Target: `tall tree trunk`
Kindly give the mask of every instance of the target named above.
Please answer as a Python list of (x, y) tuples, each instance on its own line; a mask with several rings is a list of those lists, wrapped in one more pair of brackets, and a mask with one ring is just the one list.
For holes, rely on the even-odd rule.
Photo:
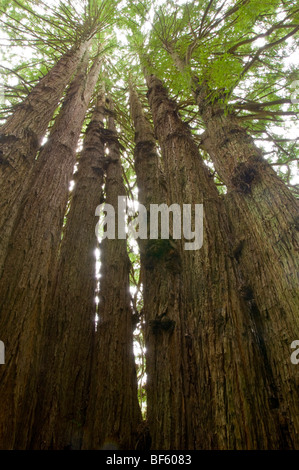
[[(182, 391), (180, 364), (176, 357), (183, 357), (182, 344), (182, 339), (179, 334), (170, 334), (170, 330), (173, 324), (169, 323), (170, 329), (164, 328), (167, 324), (167, 318), (176, 323), (176, 331), (182, 331), (179, 308), (182, 288), (180, 273), (176, 269), (172, 269), (173, 264), (170, 256), (160, 257), (153, 256), (153, 251), (156, 241), (151, 241), (139, 239), (141, 262), (141, 280), (143, 287), (143, 312), (145, 324), (146, 371), (147, 375), (146, 389), (147, 397), (147, 417), (152, 449), (179, 449), (181, 438), (181, 404), (183, 397), (178, 393), (174, 393), (175, 390)], [(137, 94), (132, 85), (130, 91), (130, 102), (131, 114), (135, 129), (135, 148), (134, 152), (139, 202), (146, 207), (149, 221), (150, 209), (150, 204), (161, 204), (167, 202), (166, 181), (161, 167), (161, 163), (156, 150), (156, 140), (151, 126), (145, 117)], [(159, 330), (159, 319), (163, 319)]]
[(120, 151), (113, 117), (109, 115), (109, 126), (110, 136), (108, 140), (109, 155), (107, 159), (106, 188), (106, 203), (111, 205), (115, 208), (116, 230), (116, 239), (105, 238), (100, 244), (101, 276), (100, 285), (99, 320), (97, 328), (91, 391), (84, 444), (84, 448), (101, 449), (131, 449), (135, 448), (141, 416), (137, 395), (137, 382), (133, 351), (133, 322), (129, 288), (129, 276), (130, 266), (125, 239), (118, 239), (118, 197), (126, 195), (122, 174), (122, 168), (120, 158)]
[(37, 153), (50, 122), (61, 98), (64, 90), (78, 66), (79, 62), (89, 45), (89, 41), (86, 41), (65, 54), (53, 68), (39, 82), (24, 101), (18, 106), (13, 114), (0, 129), (0, 275), (1, 275), (9, 242), (18, 213), (21, 200), (28, 188), (29, 180), (34, 166)]
[[(193, 94), (206, 127), (206, 131), (203, 136), (203, 145), (209, 154), (219, 175), (227, 187), (228, 193), (225, 199), (233, 235), (233, 255), (244, 273), (242, 289), (247, 298), (262, 341), (266, 364), (275, 384), (276, 396), (272, 403), (279, 418), (285, 439), (285, 446), (298, 448), (299, 442), (299, 396), (299, 373), (290, 360), (290, 346), (298, 330), (299, 287), (298, 274), (299, 265), (298, 250), (299, 243), (298, 230), (298, 202), (268, 163), (263, 158), (262, 153), (255, 144), (253, 139), (241, 125), (233, 113), (225, 113), (222, 104), (216, 101), (212, 102), (208, 99), (209, 89), (205, 79), (199, 85), (197, 77), (193, 76)], [(174, 50), (171, 55), (179, 71), (184, 72), (185, 66)]]
[(36, 387), (39, 371), (40, 348), (43, 341), (42, 335), (44, 323), (45, 301), (48, 287), (53, 281), (51, 276), (55, 271), (55, 267), (65, 211), (68, 198), (68, 188), (76, 159), (76, 148), (86, 111), (99, 74), (100, 62), (97, 59), (86, 78), (87, 60), (72, 83), (60, 113), (56, 120), (48, 141), (41, 153), (31, 183), (30, 193), (23, 200), (21, 213), (15, 226), (14, 238), (7, 255), (3, 274), (0, 280), (0, 331), (6, 347), (7, 364), (1, 369), (0, 384), (0, 392), (2, 399), (0, 405), (0, 444), (3, 449), (25, 448), (30, 441), (31, 429), (34, 418), (34, 410), (38, 391)]
[(184, 288), (179, 308), (180, 320), (168, 334), (178, 334), (182, 343), (180, 356), (175, 356), (180, 365), (181, 375), (177, 388), (171, 392), (181, 396), (180, 407), (181, 424), (179, 448), (214, 449), (265, 449), (278, 447), (283, 444), (284, 435), (272, 404), (277, 392), (273, 387), (272, 376), (264, 362), (263, 348), (249, 306), (239, 290), (240, 280), (234, 261), (230, 255), (229, 229), (225, 208), (212, 179), (200, 156), (189, 130), (179, 117), (175, 103), (169, 99), (160, 81), (151, 74), (147, 79), (149, 97), (156, 133), (162, 150), (168, 191), (168, 204), (204, 204), (204, 228), (202, 249), (195, 251), (185, 251), (182, 240), (176, 242), (181, 263), (180, 272)]
[(47, 297), (47, 309), (43, 348), (44, 352), (42, 361), (41, 372), (42, 381), (39, 390), (38, 402), (32, 446), (36, 448), (52, 449), (81, 449), (83, 428), (85, 421), (88, 399), (95, 328), (95, 295), (97, 281), (95, 275), (95, 251), (97, 243), (95, 233), (95, 210), (100, 202), (102, 187), (104, 180), (104, 146), (102, 133), (105, 101), (103, 97), (98, 99), (91, 121), (87, 129), (82, 153), (79, 162), (78, 171), (75, 176), (76, 181), (59, 255), (56, 278), (52, 289)]
[(226, 201), (235, 239), (233, 253), (245, 275), (243, 289), (251, 303), (251, 307), (259, 332), (265, 344), (265, 356), (277, 387), (277, 395), (273, 405), (280, 417), (281, 424), (289, 438), (289, 446), (299, 447), (299, 371), (290, 361), (290, 347), (299, 329), (298, 311), (299, 307), (299, 287), (298, 274), (299, 268), (298, 203), (287, 187), (263, 158), (262, 153), (256, 146), (251, 136), (240, 126), (236, 117), (232, 114), (226, 115), (220, 105), (210, 103), (205, 97), (204, 88), (196, 96), (206, 127), (203, 143), (214, 163), (217, 171), (227, 186), (228, 190)]

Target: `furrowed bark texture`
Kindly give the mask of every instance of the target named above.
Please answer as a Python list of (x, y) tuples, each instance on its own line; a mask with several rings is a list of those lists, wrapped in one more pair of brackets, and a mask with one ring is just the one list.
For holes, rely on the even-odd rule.
[[(133, 327), (129, 288), (129, 276), (130, 266), (125, 239), (118, 239), (118, 223), (116, 222), (116, 239), (103, 239), (100, 245), (100, 254), (101, 267), (99, 315), (96, 337), (89, 410), (84, 441), (84, 448), (95, 449), (135, 449), (138, 436), (138, 429), (141, 422), (141, 415), (137, 395), (137, 382), (133, 351)], [(106, 174), (106, 202), (114, 207), (116, 221), (118, 217), (118, 196), (125, 196), (126, 192), (123, 181), (119, 147), (113, 119), (110, 115), (108, 132), (110, 136), (108, 140), (109, 153)]]
[(179, 309), (180, 321), (175, 323), (174, 332), (181, 340), (181, 354), (177, 359), (180, 363), (181, 377), (180, 382), (181, 390), (173, 388), (172, 393), (182, 397), (179, 410), (181, 422), (180, 430), (172, 429), (181, 439), (175, 443), (177, 449), (265, 449), (279, 446), (283, 437), (277, 415), (272, 406), (276, 391), (264, 360), (262, 344), (247, 301), (239, 290), (240, 280), (231, 252), (229, 240), (229, 228), (224, 206), (212, 179), (203, 163), (189, 130), (179, 117), (176, 105), (168, 96), (160, 81), (152, 75), (147, 77), (150, 104), (157, 136), (162, 150), (168, 193), (168, 204), (204, 204), (203, 247), (196, 251), (185, 251), (182, 241), (176, 241), (181, 265), (179, 269), (184, 288), (181, 296)]
[[(151, 440), (151, 449), (166, 449), (179, 448), (181, 425), (181, 404), (183, 400), (182, 392), (181, 362), (177, 359), (184, 354), (181, 350), (183, 340), (177, 332), (182, 330), (180, 314), (180, 294), (182, 290), (181, 277), (177, 269), (173, 269), (174, 261), (169, 253), (158, 255), (154, 246), (160, 242), (139, 239), (141, 262), (141, 277), (143, 288), (143, 312), (145, 323), (146, 370), (147, 374), (146, 390), (147, 396), (147, 419)], [(161, 168), (161, 162), (156, 149), (156, 141), (152, 127), (144, 115), (136, 90), (131, 86), (130, 91), (130, 102), (131, 114), (135, 129), (135, 165), (138, 189), (138, 201), (145, 206), (148, 212), (148, 223), (149, 225), (150, 204), (161, 204), (167, 202), (167, 194), (165, 177)], [(175, 323), (176, 331), (172, 332)], [(172, 391), (178, 389), (178, 394)]]
[(76, 147), (88, 105), (99, 74), (100, 62), (96, 61), (86, 78), (87, 61), (72, 83), (61, 111), (56, 120), (48, 141), (41, 153), (31, 183), (30, 192), (23, 201), (20, 215), (15, 227), (14, 237), (7, 256), (4, 271), (0, 281), (0, 331), (6, 346), (7, 364), (1, 369), (0, 384), (0, 391), (2, 399), (0, 405), (0, 446), (5, 449), (17, 448), (23, 449), (30, 443), (32, 422), (34, 422), (34, 412), (38, 391), (36, 387), (39, 372), (40, 350), (43, 340), (42, 335), (44, 324), (45, 305), (47, 289), (51, 285), (60, 241), (64, 216), (68, 198), (68, 189), (76, 158)]
[(95, 295), (97, 281), (95, 275), (95, 250), (97, 243), (95, 232), (95, 209), (100, 203), (102, 187), (104, 180), (104, 146), (102, 134), (104, 113), (104, 99), (99, 98), (85, 136), (83, 149), (79, 162), (78, 170), (75, 176), (75, 185), (62, 241), (54, 286), (47, 299), (47, 309), (41, 372), (42, 381), (39, 388), (38, 402), (32, 447), (46, 449), (81, 449), (83, 430), (85, 422), (89, 391), (91, 367), (95, 328)]
[(234, 234), (233, 255), (239, 264), (244, 274), (244, 284), (242, 288), (251, 303), (251, 310), (260, 335), (263, 339), (265, 360), (274, 380), (277, 392), (272, 405), (279, 416), (287, 445), (292, 448), (299, 448), (299, 371), (290, 361), (290, 344), (297, 338), (299, 329), (299, 282), (298, 275), (299, 269), (298, 202), (266, 161), (262, 158), (262, 153), (256, 146), (251, 136), (240, 126), (236, 117), (230, 114), (226, 116), (220, 106), (212, 106), (199, 92), (197, 99), (206, 127), (206, 135), (203, 143), (210, 155), (217, 171), (228, 188), (226, 202)]
[(0, 274), (1, 276), (9, 242), (18, 214), (20, 203), (28, 188), (31, 174), (35, 164), (35, 159), (46, 131), (61, 98), (64, 90), (78, 66), (81, 58), (88, 48), (89, 42), (85, 42), (64, 55), (60, 60), (36, 86), (30, 93), (23, 103), (18, 106), (14, 113), (0, 129)]

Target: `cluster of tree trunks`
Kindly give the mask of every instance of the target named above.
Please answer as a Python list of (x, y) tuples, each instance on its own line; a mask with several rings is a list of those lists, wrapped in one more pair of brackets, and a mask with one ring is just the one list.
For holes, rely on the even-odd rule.
[(76, 149), (86, 112), (95, 86), (98, 79), (101, 64), (98, 58), (88, 73), (88, 56), (85, 55), (69, 88), (60, 112), (51, 131), (47, 142), (40, 152), (31, 176), (28, 191), (24, 194), (14, 226), (13, 232), (6, 255), (3, 272), (0, 282), (1, 297), (0, 304), (1, 313), (0, 328), (7, 352), (7, 363), (1, 370), (1, 392), (3, 400), (0, 413), (1, 431), (1, 444), (2, 448), (23, 447), (30, 441), (35, 418), (34, 413), (38, 392), (38, 384), (40, 373), (41, 350), (45, 344), (44, 331), (47, 301), (46, 296), (54, 281), (63, 223), (68, 198), (69, 186), (76, 160)]
[[(129, 284), (130, 263), (127, 251), (126, 239), (119, 239), (105, 239), (100, 243), (101, 258), (101, 266), (99, 316), (95, 345), (95, 350), (92, 373), (91, 396), (87, 417), (86, 431), (84, 437), (84, 448), (101, 449), (134, 449), (138, 435), (138, 429), (142, 421), (137, 394), (137, 379), (133, 351), (133, 322)], [(118, 197), (127, 195), (123, 180), (120, 150), (113, 114), (113, 106), (109, 106), (109, 98), (107, 102), (109, 112), (106, 139), (109, 151), (106, 163), (106, 182), (105, 186), (106, 202), (115, 208), (116, 234), (118, 233), (118, 219), (122, 216), (118, 211)]]
[(26, 193), (34, 166), (37, 153), (48, 128), (49, 123), (58, 105), (64, 90), (77, 68), (82, 57), (88, 48), (89, 42), (84, 42), (64, 55), (47, 75), (41, 79), (37, 86), (33, 89), (24, 102), (20, 104), (12, 115), (1, 128), (0, 151), (1, 178), (0, 183), (0, 208), (1, 212), (0, 233), (0, 275), (2, 272), (8, 245), (16, 220), (22, 198)]
[[(174, 335), (181, 331), (180, 351), (175, 360), (184, 361), (180, 369), (182, 390), (170, 388), (168, 392), (184, 396), (184, 402), (180, 410), (176, 409), (181, 418), (180, 442), (175, 444), (185, 448), (274, 448), (295, 445), (296, 434), (290, 437), (294, 411), (290, 408), (287, 413), (289, 420), (284, 419), (286, 410), (280, 410), (277, 401), (277, 390), (283, 386), (276, 381), (267, 358), (263, 334), (254, 315), (251, 298), (248, 294), (244, 272), (246, 265), (236, 265), (234, 254), (234, 234), (228, 222), (224, 201), (219, 196), (207, 169), (204, 165), (189, 131), (179, 117), (176, 106), (167, 96), (166, 90), (157, 78), (150, 74), (147, 78), (150, 102), (157, 137), (161, 147), (168, 193), (168, 203), (203, 203), (205, 211), (204, 240), (202, 249), (194, 252), (184, 251), (178, 244), (178, 254), (182, 291), (179, 311), (181, 318), (175, 314), (169, 318), (175, 321)], [(169, 406), (169, 400), (157, 412), (157, 416), (163, 416), (163, 410)], [(291, 408), (292, 401), (288, 402), (289, 384), (285, 389), (285, 398)], [(279, 358), (285, 363), (289, 358), (289, 353)]]
[[(119, 143), (112, 100), (96, 90), (102, 61), (97, 57), (89, 68), (88, 42), (83, 42), (62, 58), (41, 81), (0, 130), (0, 220), (0, 336), (6, 347), (6, 364), (0, 368), (0, 448), (5, 449), (270, 449), (298, 449), (299, 418), (298, 369), (290, 362), (290, 346), (298, 329), (298, 256), (298, 227), (297, 202), (265, 161), (251, 138), (232, 115), (226, 115), (218, 102), (210, 102), (204, 86), (195, 90), (194, 95), (206, 127), (203, 143), (228, 189), (226, 196), (221, 196), (192, 136), (162, 82), (156, 76), (144, 71), (153, 126), (145, 116), (134, 84), (130, 83), (130, 111), (135, 133), (135, 166), (140, 203), (149, 211), (151, 204), (204, 205), (203, 244), (199, 250), (185, 250), (185, 240), (139, 239), (141, 272), (147, 380), (147, 420), (143, 420), (138, 402), (136, 370), (133, 352), (133, 326), (129, 276), (130, 268), (126, 239), (105, 239), (99, 244), (101, 265), (97, 329), (95, 323), (97, 279), (95, 273), (95, 209), (104, 200), (115, 208), (117, 235), (118, 197), (126, 195)], [(76, 151), (83, 124), (93, 96), (97, 97), (79, 157)], [(67, 85), (65, 98), (44, 147), (41, 142)], [(76, 186), (70, 196), (69, 185), (73, 178)], [(161, 158), (157, 150), (157, 140), (161, 149)]]

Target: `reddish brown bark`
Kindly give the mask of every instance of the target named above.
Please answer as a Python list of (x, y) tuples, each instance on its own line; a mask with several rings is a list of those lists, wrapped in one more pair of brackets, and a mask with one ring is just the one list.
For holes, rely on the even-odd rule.
[[(126, 240), (117, 238), (118, 225), (116, 222), (116, 239), (105, 239), (100, 243), (101, 257), (101, 267), (99, 317), (95, 348), (91, 391), (84, 443), (84, 448), (95, 449), (135, 449), (138, 436), (138, 428), (141, 422), (141, 415), (137, 395), (137, 382), (133, 351), (133, 323), (129, 289), (129, 278), (130, 264), (127, 252)], [(108, 140), (109, 153), (106, 174), (106, 203), (115, 207), (116, 221), (118, 217), (118, 196), (125, 196), (126, 192), (123, 181), (119, 147), (113, 117), (109, 116), (109, 126), (110, 136)]]
[[(169, 255), (158, 257), (150, 250), (154, 250), (156, 241), (138, 239), (141, 258), (141, 279), (143, 287), (143, 315), (145, 322), (146, 369), (147, 375), (146, 389), (147, 399), (147, 421), (151, 438), (152, 449), (168, 449), (179, 448), (180, 443), (181, 419), (180, 415), (182, 396), (178, 393), (173, 393), (173, 390), (181, 390), (181, 362), (177, 359), (185, 353), (181, 349), (181, 338), (176, 334), (169, 334), (175, 320), (177, 329), (180, 318), (178, 310), (180, 305), (180, 294), (182, 289), (180, 273), (173, 268), (173, 261)], [(161, 166), (161, 160), (158, 156), (156, 149), (156, 140), (151, 126), (145, 117), (136, 91), (131, 85), (130, 90), (130, 102), (131, 114), (135, 130), (135, 165), (138, 189), (138, 201), (147, 208), (149, 223), (150, 204), (161, 204), (167, 202), (166, 182)], [(169, 328), (166, 327), (169, 320)]]
[(30, 176), (34, 166), (36, 156), (51, 119), (65, 88), (76, 70), (81, 59), (88, 47), (89, 42), (84, 42), (63, 56), (59, 61), (39, 82), (24, 101), (18, 106), (13, 114), (0, 129), (0, 275), (1, 275), (9, 242), (20, 206), (21, 200), (28, 188)]
[(168, 203), (191, 204), (204, 203), (204, 240), (202, 248), (196, 251), (184, 251), (181, 241), (176, 241), (181, 262), (180, 274), (183, 286), (177, 318), (173, 332), (181, 341), (180, 356), (172, 351), (180, 365), (181, 376), (177, 381), (177, 388), (170, 391), (178, 397), (178, 407), (170, 410), (172, 414), (177, 413), (181, 426), (172, 430), (180, 437), (175, 448), (216, 449), (234, 449), (273, 448), (288, 445), (288, 432), (282, 427), (273, 404), (277, 397), (277, 390), (273, 381), (272, 371), (268, 371), (264, 355), (264, 346), (244, 294), (239, 289), (241, 279), (233, 259), (229, 239), (230, 232), (223, 202), (207, 169), (204, 165), (189, 130), (179, 117), (175, 103), (169, 99), (160, 81), (152, 75), (147, 77), (150, 104), (157, 136), (162, 150), (168, 191)]
[(78, 170), (75, 176), (75, 184), (60, 251), (55, 282), (47, 297), (46, 320), (41, 371), (42, 380), (40, 384), (32, 447), (47, 449), (81, 449), (88, 399), (95, 328), (95, 294), (97, 281), (95, 275), (95, 250), (97, 243), (95, 232), (95, 209), (100, 202), (104, 175), (104, 146), (102, 134), (104, 113), (104, 99), (99, 98), (85, 136), (83, 150), (79, 160)]
[[(277, 390), (276, 397), (272, 404), (276, 411), (286, 440), (286, 446), (298, 448), (299, 423), (298, 418), (299, 395), (298, 397), (299, 372), (290, 361), (290, 346), (298, 330), (299, 287), (298, 274), (299, 264), (298, 249), (299, 245), (298, 226), (298, 202), (264, 158), (253, 139), (241, 125), (236, 115), (231, 112), (227, 113), (222, 104), (215, 99), (212, 103), (209, 97), (210, 91), (205, 79), (199, 85), (197, 77), (192, 76), (194, 97), (206, 127), (206, 131), (203, 136), (203, 146), (209, 154), (219, 175), (228, 188), (226, 202), (234, 239), (232, 253), (244, 274), (241, 289), (247, 298), (261, 338), (267, 367)], [(183, 72), (186, 66), (174, 51), (172, 57), (179, 71)]]
[(203, 143), (214, 163), (217, 171), (227, 186), (228, 190), (226, 201), (234, 234), (233, 254), (244, 274), (244, 282), (243, 289), (251, 303), (252, 314), (255, 318), (259, 333), (264, 340), (268, 367), (272, 374), (277, 388), (277, 396), (274, 406), (280, 418), (281, 425), (289, 435), (289, 445), (298, 448), (299, 422), (299, 372), (290, 361), (290, 347), (299, 329), (298, 311), (299, 305), (299, 291), (298, 272), (299, 268), (298, 203), (289, 190), (262, 156), (262, 152), (257, 148), (251, 136), (239, 124), (237, 117), (232, 114), (225, 115), (220, 105), (210, 103), (205, 97), (203, 87), (196, 97), (206, 126)]
[(6, 346), (7, 364), (1, 369), (0, 388), (1, 399), (0, 408), (0, 444), (3, 449), (26, 448), (30, 441), (35, 407), (38, 391), (36, 387), (39, 373), (40, 349), (43, 343), (42, 333), (44, 327), (45, 303), (47, 291), (53, 280), (64, 215), (68, 198), (68, 188), (76, 159), (76, 147), (88, 105), (99, 74), (100, 63), (97, 59), (88, 75), (86, 71), (87, 61), (82, 64), (82, 68), (72, 83), (60, 113), (56, 120), (48, 141), (40, 155), (38, 165), (31, 181), (30, 192), (23, 201), (22, 209), (15, 227), (13, 242), (9, 249), (0, 283), (0, 307), (1, 313), (0, 330)]

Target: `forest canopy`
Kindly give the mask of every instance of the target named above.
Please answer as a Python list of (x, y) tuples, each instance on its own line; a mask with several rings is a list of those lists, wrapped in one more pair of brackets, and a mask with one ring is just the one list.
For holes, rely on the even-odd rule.
[[(128, 1), (120, 2), (65, 2), (21, 1), (3, 2), (1, 24), (2, 37), (1, 84), (4, 90), (5, 100), (1, 115), (2, 121), (10, 111), (28, 92), (78, 36), (86, 18), (91, 13), (95, 22), (99, 19), (97, 38), (101, 38), (105, 44), (103, 51), (105, 76), (117, 105), (127, 108), (127, 78), (130, 73), (142, 88), (143, 79), (139, 64), (139, 58), (144, 46), (150, 56), (156, 74), (167, 81), (170, 92), (178, 101), (185, 120), (194, 128), (194, 133), (199, 135), (205, 130), (190, 97), (192, 70), (199, 74), (208, 74), (211, 90), (225, 90), (224, 98), (227, 105), (235, 109), (246, 127), (250, 129), (269, 162), (284, 180), (297, 192), (297, 108), (296, 81), (298, 77), (298, 60), (296, 35), (298, 31), (296, 2), (281, 3), (272, 0), (261, 2), (200, 2), (171, 1), (145, 2)], [(176, 64), (171, 53), (181, 60), (184, 68), (183, 74), (176, 74)], [(198, 20), (204, 11), (201, 24)]]

